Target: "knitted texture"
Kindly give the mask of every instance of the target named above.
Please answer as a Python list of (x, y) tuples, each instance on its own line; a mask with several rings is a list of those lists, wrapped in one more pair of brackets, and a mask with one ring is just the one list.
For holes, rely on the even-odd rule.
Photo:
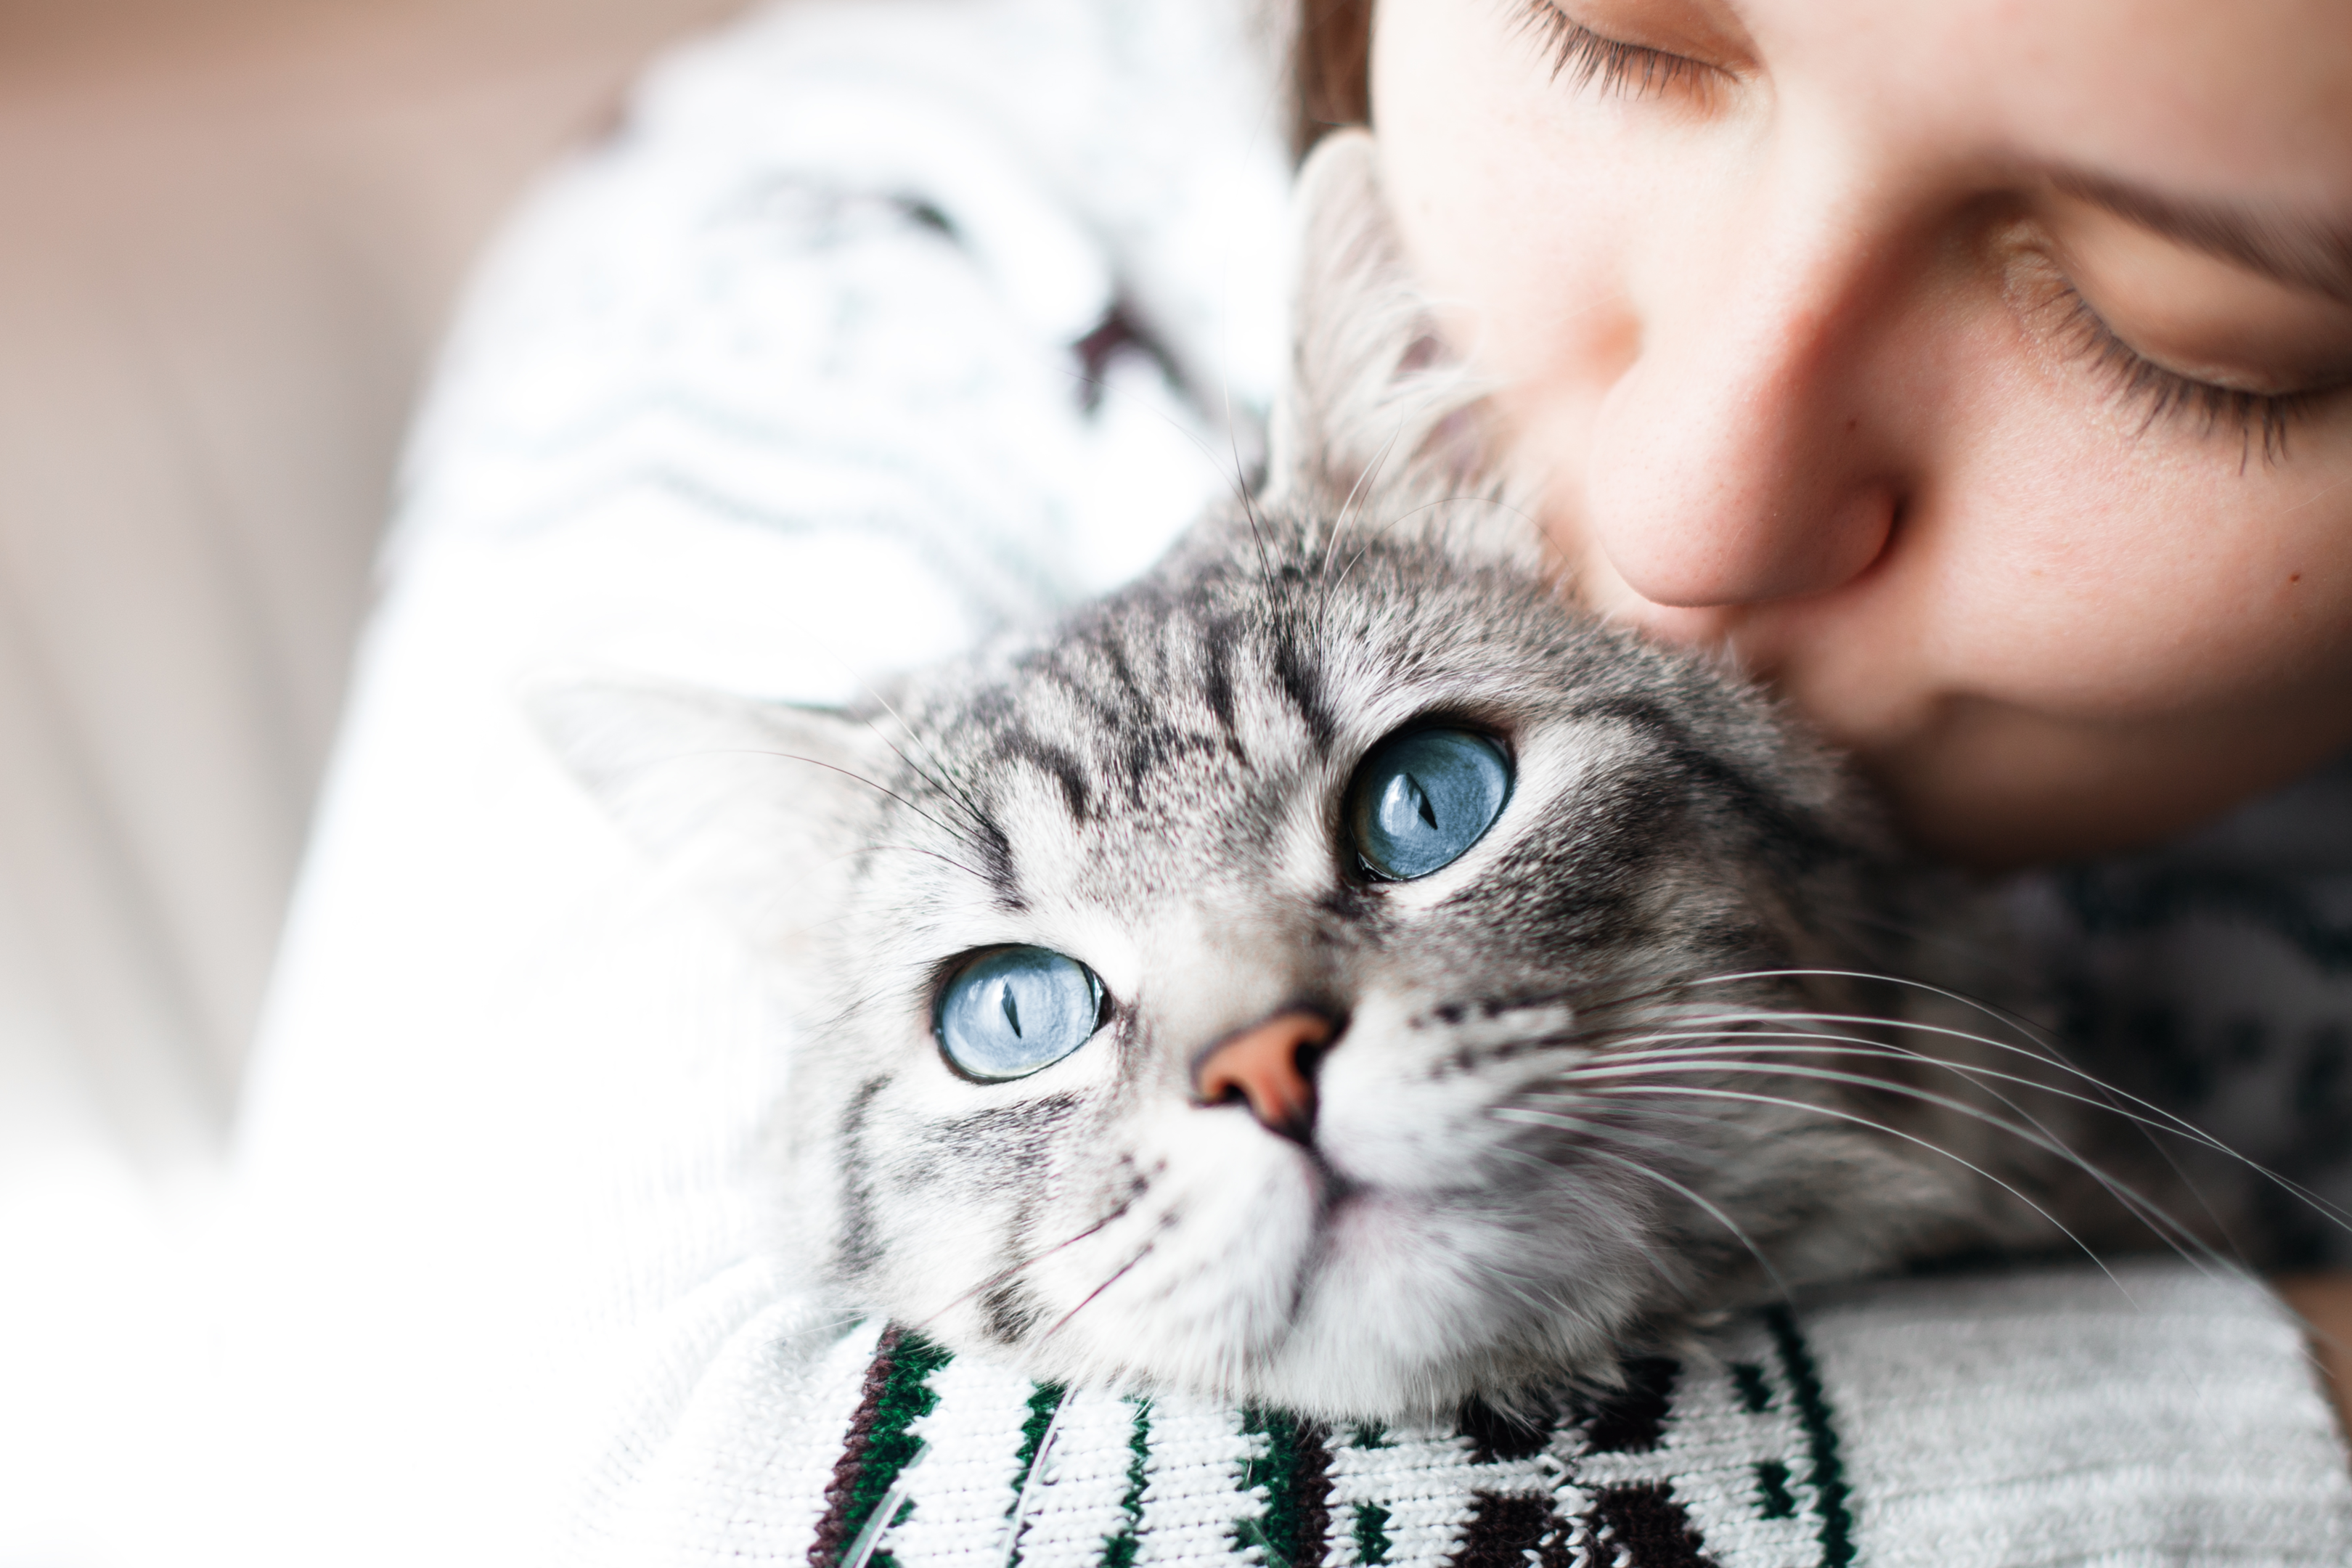
[[(876, 1509), (919, 1450), (919, 1441), (910, 1434), (910, 1426), (935, 1407), (940, 1398), (929, 1379), (952, 1358), (919, 1336), (895, 1328), (885, 1332), (878, 1344), (824, 1499), (826, 1507), (809, 1556), (814, 1568), (836, 1560), (868, 1523)], [(879, 1553), (872, 1561), (888, 1568), (892, 1559)]]
[[(928, 1446), (910, 1476), (915, 1504), (882, 1538), (876, 1563), (1110, 1568), (1130, 1563), (1320, 1568), (1844, 1568), (1845, 1564), (2323, 1563), (2352, 1554), (2352, 1489), (2327, 1415), (2302, 1367), (2294, 1328), (2256, 1289), (2149, 1263), (2108, 1275), (2091, 1269), (1874, 1287), (1801, 1312), (1780, 1307), (1717, 1330), (1688, 1357), (1634, 1362), (1621, 1390), (1528, 1428), (1479, 1406), (1442, 1426), (1315, 1423), (1286, 1414), (1058, 1388), (936, 1351), (898, 1330), (856, 1334), (843, 1350), (872, 1356), (859, 1406), (846, 1425), (840, 1463), (870, 1468), (891, 1412), (923, 1408), (898, 1430)], [(809, 1562), (817, 1568), (843, 1562), (829, 1512)]]

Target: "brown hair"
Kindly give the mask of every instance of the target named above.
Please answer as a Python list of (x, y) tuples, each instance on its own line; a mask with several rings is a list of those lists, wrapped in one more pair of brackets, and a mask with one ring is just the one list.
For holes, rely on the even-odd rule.
[(1297, 116), (1293, 137), (1295, 152), (1302, 157), (1324, 133), (1338, 127), (1366, 123), (1370, 117), (1368, 69), (1371, 31), (1372, 0), (1300, 0), (1293, 62), (1294, 96)]

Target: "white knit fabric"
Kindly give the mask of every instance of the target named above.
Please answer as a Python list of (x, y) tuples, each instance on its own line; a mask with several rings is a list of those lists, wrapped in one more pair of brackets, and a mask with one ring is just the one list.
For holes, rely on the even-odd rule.
[[(808, 1563), (879, 1331), (840, 1322), (802, 1299), (797, 1260), (775, 1251), (774, 1130), (793, 1113), (789, 1033), (733, 938), (638, 860), (540, 750), (517, 716), (515, 689), (541, 671), (589, 663), (815, 700), (854, 693), (864, 672), (937, 657), (1131, 573), (1232, 474), (1277, 368), (1284, 112), (1263, 52), (1233, 6), (1198, 0), (795, 0), (658, 72), (625, 132), (545, 192), (488, 273), (417, 443), (398, 547), (289, 937), (243, 1128), (241, 1289), (218, 1397), (177, 1450), (204, 1500), (157, 1523), (152, 1560), (337, 1564)], [(1895, 1288), (1804, 1319), (1851, 1490), (1852, 1555), (1824, 1547), (1818, 1467), (1785, 1370), (1759, 1410), (1729, 1367), (1772, 1363), (1767, 1326), (1730, 1328), (1721, 1367), (1685, 1367), (1654, 1450), (1588, 1455), (1573, 1434), (1496, 1470), (1448, 1432), (1328, 1439), (1329, 1563), (1358, 1561), (1360, 1507), (1381, 1510), (1388, 1563), (1449, 1562), (1479, 1489), (1551, 1498), (1572, 1522), (1611, 1482), (1667, 1485), (1718, 1563), (2341, 1563), (2352, 1486), (2293, 1333), (2266, 1298), (2161, 1269), (2134, 1276), (2135, 1310), (2100, 1277)], [(1244, 1415), (1170, 1402), (1149, 1411), (1148, 1474), (1129, 1516), (1136, 1406), (1109, 1392), (1073, 1398), (1024, 1519), (1028, 1563), (1096, 1563), (1129, 1520), (1135, 1563), (1263, 1561)], [(997, 1563), (1033, 1388), (999, 1369), (949, 1363), (887, 1549), (899, 1563)], [(1077, 343), (1117, 317), (1161, 350), (1101, 356), (1092, 394)], [(1603, 1531), (1558, 1545), (1580, 1565), (1623, 1556)], [(1757, 1490), (1762, 1463), (1786, 1468), (1790, 1512)]]
[[(2340, 1563), (2352, 1554), (2352, 1495), (2327, 1413), (2303, 1369), (2299, 1332), (2259, 1287), (2174, 1264), (2139, 1263), (2107, 1272), (2085, 1266), (1982, 1279), (1873, 1285), (1809, 1308), (1735, 1321), (1707, 1337), (1703, 1354), (1669, 1369), (1646, 1412), (1637, 1400), (1572, 1411), (1517, 1452), (1494, 1453), (1454, 1426), (1293, 1426), (1293, 1443), (1312, 1449), (1310, 1481), (1290, 1487), (1313, 1517), (1282, 1533), (1264, 1415), (1192, 1402), (1043, 1387), (1001, 1367), (954, 1358), (919, 1378), (928, 1407), (900, 1425), (916, 1451), (875, 1479), (891, 1515), (877, 1549), (905, 1568), (1047, 1568), (1152, 1563), (1226, 1568), (1278, 1562), (1427, 1568), (1530, 1561), (1569, 1568), (2013, 1568), (2026, 1564)], [(585, 1515), (565, 1554), (614, 1562), (839, 1561), (809, 1552), (858, 1458), (856, 1426), (870, 1415), (878, 1324), (768, 1338), (769, 1363), (803, 1368), (790, 1383), (758, 1378), (765, 1409), (730, 1403), (731, 1419), (676, 1433), (664, 1460), (671, 1480), (636, 1498), (625, 1531), (607, 1514)], [(711, 1478), (689, 1501), (674, 1486), (700, 1470)]]
[(1917, 1282), (1874, 1289), (1810, 1318), (1807, 1331), (1820, 1348), (1824, 1398), (1838, 1420), (1868, 1562), (1889, 1568), (2001, 1568), (2019, 1563), (2352, 1561), (2333, 1420), (2309, 1391), (2299, 1333), (2257, 1290), (2173, 1264), (2117, 1268), (2114, 1280), (2085, 1268), (2014, 1279)]

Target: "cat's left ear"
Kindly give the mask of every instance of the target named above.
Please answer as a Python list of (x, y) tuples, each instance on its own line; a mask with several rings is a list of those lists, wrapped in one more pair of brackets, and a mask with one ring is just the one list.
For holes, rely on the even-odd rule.
[(1314, 513), (1376, 494), (1401, 514), (1427, 500), (1484, 490), (1499, 478), (1485, 403), (1487, 389), (1446, 348), (1435, 312), (1412, 275), (1391, 220), (1380, 176), (1378, 143), (1365, 130), (1342, 130), (1325, 136), (1299, 171), (1294, 198), (1293, 344), (1290, 368), (1272, 419), (1266, 495)]
[(687, 688), (564, 680), (527, 691), (523, 704), (537, 731), (571, 773), (629, 837), (692, 889), (715, 904), (764, 950), (796, 946), (807, 931), (835, 917), (851, 857), (895, 756), (868, 723), (840, 713)]

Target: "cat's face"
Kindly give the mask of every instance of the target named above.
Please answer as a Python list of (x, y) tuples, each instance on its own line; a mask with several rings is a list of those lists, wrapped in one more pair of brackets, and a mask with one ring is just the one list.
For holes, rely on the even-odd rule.
[[(1049, 634), (910, 682), (888, 710), (848, 718), (644, 693), (555, 723), (577, 768), (646, 838), (716, 885), (803, 999), (790, 1121), (799, 1208), (833, 1274), (852, 1296), (950, 1343), (1015, 1357), (1039, 1376), (1185, 1389), (1334, 1414), (1398, 1415), (1607, 1368), (1625, 1345), (1759, 1289), (1874, 1265), (1956, 1205), (1952, 1171), (1874, 1128), (1899, 1112), (1764, 1022), (1853, 1012), (1843, 981), (1763, 973), (1849, 967), (1876, 850), (1832, 766), (1736, 682), (1574, 616), (1530, 552), (1531, 531), (1448, 457), (1445, 410), (1381, 399), (1410, 372), (1415, 347), (1348, 312), (1318, 339), (1311, 310), (1300, 365), (1352, 364), (1342, 393), (1295, 403), (1263, 505), (1207, 524), (1152, 577)], [(1395, 465), (1350, 460), (1340, 404), (1411, 425)]]
[(900, 759), (863, 748), (878, 791), (828, 774), (870, 810), (838, 921), (802, 961), (836, 977), (804, 1040), (799, 1174), (823, 1214), (835, 1268), (854, 1293), (949, 1342), (1016, 1352), (1043, 1374), (1188, 1387), (1336, 1411), (1393, 1413), (1598, 1364), (1642, 1321), (1754, 1289), (1759, 1248), (1787, 1276), (1850, 1270), (1880, 1256), (1889, 1195), (1937, 1206), (1909, 1163), (1855, 1125), (1772, 1102), (1833, 1103), (1836, 1087), (1792, 1075), (1723, 1070), (1679, 1042), (1726, 1038), (1719, 1019), (1761, 1006), (1847, 1011), (1830, 984), (1726, 978), (1759, 970), (1837, 966), (1864, 861), (1831, 771), (1757, 704), (1710, 676), (1575, 621), (1537, 581), (1410, 545), (1151, 582), (980, 675), (944, 677), (911, 694)]

